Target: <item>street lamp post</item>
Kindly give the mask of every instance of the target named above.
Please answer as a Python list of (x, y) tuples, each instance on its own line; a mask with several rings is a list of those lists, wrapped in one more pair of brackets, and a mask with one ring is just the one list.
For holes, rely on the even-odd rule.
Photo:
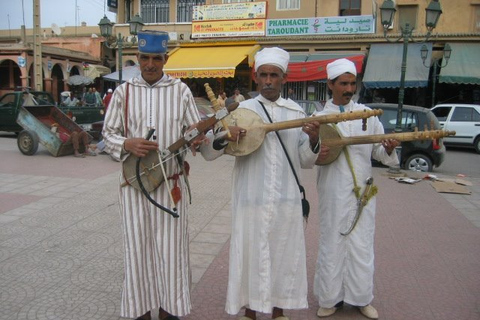
[[(387, 30), (392, 25), (394, 16), (396, 11), (395, 5), (392, 0), (385, 0), (380, 8), (381, 23), (384, 29), (384, 37), (389, 42), (399, 42), (403, 37), (403, 49), (400, 84), (398, 99), (398, 105), (395, 132), (402, 132), (402, 111), (404, 98), (405, 84), (405, 79), (407, 62), (408, 44), (410, 40), (413, 41), (412, 35), (414, 28), (412, 28), (408, 22), (404, 26), (400, 26), (401, 30), (401, 34), (399, 38), (392, 40), (387, 36)], [(432, 31), (435, 27), (442, 12), (440, 4), (437, 0), (432, 0), (426, 9), (426, 25), (428, 32), (424, 41), (428, 41)]]
[[(439, 62), (440, 60), (441, 59), (435, 60), (433, 61), (432, 66), (433, 64), (432, 96), (431, 107), (435, 107), (435, 94), (436, 82), (438, 77), (437, 72), (437, 68), (441, 68), (446, 67), (450, 58), (452, 50), (449, 44), (447, 43), (444, 47), (443, 52), (443, 56), (445, 63), (443, 66), (443, 62)], [(425, 65), (425, 61), (428, 55), (428, 49), (426, 45), (423, 45), (421, 49), (421, 57), (423, 61), (424, 66), (430, 69), (430, 65)]]
[(117, 37), (113, 36), (112, 30), (113, 28), (113, 24), (105, 15), (98, 24), (100, 28), (101, 34), (107, 40), (104, 42), (105, 46), (111, 49), (118, 48), (118, 63), (119, 83), (122, 84), (122, 59), (123, 51), (122, 51), (124, 47), (130, 47), (135, 44), (137, 40), (136, 37), (137, 33), (142, 30), (144, 24), (140, 16), (137, 13), (132, 20), (128, 21), (130, 34), (134, 36), (130, 41), (126, 41), (120, 32)]

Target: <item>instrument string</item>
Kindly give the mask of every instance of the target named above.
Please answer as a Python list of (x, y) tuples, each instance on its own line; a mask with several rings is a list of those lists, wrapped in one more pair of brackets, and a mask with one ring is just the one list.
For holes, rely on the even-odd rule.
[[(185, 153), (189, 151), (189, 149), (188, 148), (184, 148), (184, 149), (174, 153), (172, 153), (168, 156), (163, 159), (159, 156), (159, 157), (161, 160), (156, 164), (155, 164), (148, 168), (145, 169), (147, 170), (153, 170), (160, 166), (161, 166), (167, 162), (168, 161), (172, 159), (177, 155), (182, 155), (182, 153)], [(136, 176), (131, 176), (133, 177), (125, 178), (125, 180), (129, 183), (131, 183), (137, 180)], [(140, 176), (142, 176), (146, 174), (143, 170), (140, 174)]]

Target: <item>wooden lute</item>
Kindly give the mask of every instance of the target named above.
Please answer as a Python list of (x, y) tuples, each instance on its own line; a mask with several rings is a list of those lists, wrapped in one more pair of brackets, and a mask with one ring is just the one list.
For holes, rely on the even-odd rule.
[[(169, 156), (175, 156), (179, 151), (183, 147), (189, 143), (189, 141), (186, 134), (179, 139), (165, 150), (161, 152), (160, 150), (151, 150), (146, 156), (141, 158), (140, 164), (141, 172), (141, 181), (145, 189), (150, 192), (159, 187), (161, 183), (165, 181), (164, 173), (161, 168), (162, 162)], [(122, 163), (123, 173), (125, 180), (121, 185), (123, 187), (130, 185), (136, 189), (140, 190), (136, 175), (136, 162), (138, 158), (132, 154)], [(220, 120), (214, 115), (209, 118), (199, 122), (196, 128), (199, 134), (207, 131), (217, 123)], [(227, 112), (231, 112), (237, 108), (239, 104), (235, 102), (229, 105), (226, 109)], [(215, 99), (214, 95), (209, 85), (205, 84), (207, 94)], [(221, 108), (217, 103), (212, 106), (218, 112)]]
[(326, 165), (331, 163), (337, 159), (345, 146), (349, 145), (364, 144), (371, 144), (380, 142), (386, 139), (394, 139), (400, 141), (431, 140), (456, 135), (455, 131), (433, 130), (418, 131), (418, 127), (412, 132), (408, 132), (384, 134), (380, 134), (348, 137), (341, 137), (337, 130), (335, 130), (332, 126), (326, 125), (321, 125), (320, 130), (321, 144), (329, 147), (330, 149), (327, 158), (321, 161), (317, 159), (316, 164), (319, 165)]
[(233, 156), (244, 156), (253, 152), (259, 148), (263, 142), (265, 136), (268, 132), (294, 128), (300, 127), (307, 123), (318, 121), (321, 124), (332, 123), (336, 123), (344, 121), (359, 119), (366, 119), (372, 116), (377, 116), (382, 114), (383, 110), (378, 109), (372, 110), (353, 111), (349, 112), (330, 114), (299, 119), (270, 123), (265, 123), (257, 113), (249, 109), (241, 108), (234, 111), (225, 118), (229, 126), (238, 126), (246, 129), (246, 136), (241, 139), (237, 142), (229, 142), (224, 152)]

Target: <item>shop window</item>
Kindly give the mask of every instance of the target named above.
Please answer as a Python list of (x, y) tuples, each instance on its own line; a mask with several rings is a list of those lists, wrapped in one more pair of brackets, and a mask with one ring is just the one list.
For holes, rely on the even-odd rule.
[(277, 0), (276, 2), (277, 6), (276, 10), (296, 10), (300, 9), (300, 0)]
[(361, 15), (361, 0), (341, 0), (340, 3), (340, 10), (339, 14), (340, 16), (344, 16)]
[(132, 5), (131, 1), (133, 0), (125, 0), (125, 19), (124, 23), (128, 23), (131, 19)]
[(191, 22), (192, 20), (192, 14), (193, 6), (196, 5), (205, 5), (205, 0), (177, 0), (177, 22)]
[(474, 32), (480, 32), (480, 5), (475, 5), (473, 9), (474, 13)]
[(164, 23), (169, 22), (169, 0), (142, 0), (141, 5), (141, 15), (144, 23)]
[(411, 29), (415, 29), (417, 24), (417, 22), (418, 6), (414, 5), (400, 5), (398, 6), (399, 10), (399, 23), (401, 28), (404, 28), (408, 22), (410, 30)]

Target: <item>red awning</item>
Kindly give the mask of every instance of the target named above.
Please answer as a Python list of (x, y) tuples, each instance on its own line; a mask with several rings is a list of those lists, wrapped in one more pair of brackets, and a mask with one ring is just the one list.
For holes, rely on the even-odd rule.
[[(326, 68), (327, 64), (341, 57), (331, 59), (301, 62), (290, 62), (288, 66), (288, 82), (310, 81), (321, 80), (326, 80), (327, 78)], [(344, 58), (348, 59), (355, 63), (356, 68), (358, 73), (362, 72), (364, 57), (363, 53), (362, 55), (345, 56)]]

